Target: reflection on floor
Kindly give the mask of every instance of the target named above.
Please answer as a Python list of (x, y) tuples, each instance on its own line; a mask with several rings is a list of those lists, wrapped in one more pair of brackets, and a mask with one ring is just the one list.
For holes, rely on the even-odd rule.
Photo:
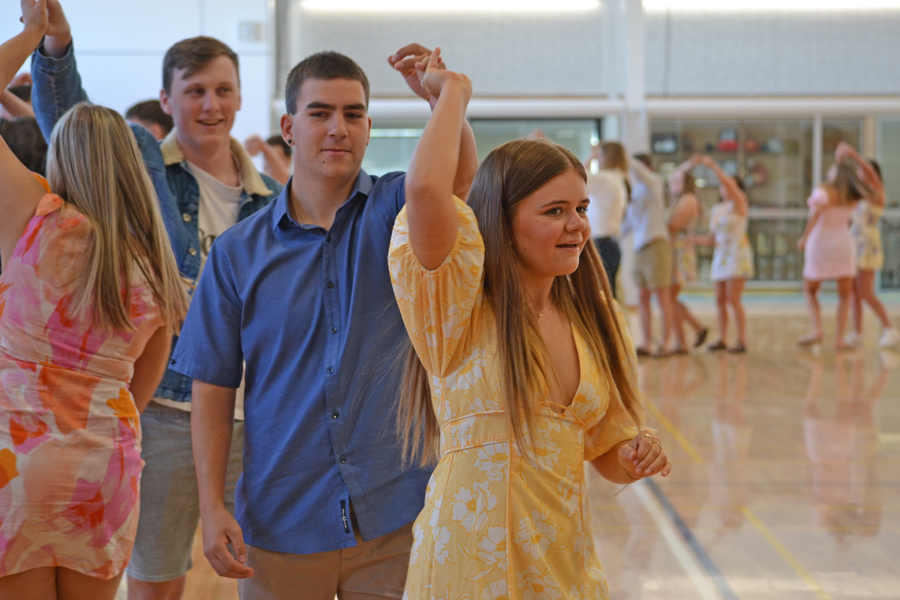
[[(590, 478), (594, 531), (615, 600), (688, 599), (829, 599), (900, 598), (900, 383), (895, 372), (900, 354), (877, 350), (875, 326), (870, 321), (864, 347), (854, 352), (834, 354), (832, 317), (824, 311), (826, 344), (809, 349), (799, 349), (794, 340), (809, 327), (803, 309), (756, 310), (749, 304), (748, 355), (703, 352), (663, 359), (641, 359), (641, 386), (648, 401), (648, 423), (657, 428), (676, 467), (670, 477), (633, 485), (615, 497), (616, 487), (595, 476)], [(710, 324), (712, 314), (700, 317)]]
[[(670, 477), (628, 486), (624, 491), (589, 472), (594, 532), (614, 600), (760, 599), (835, 600), (900, 598), (900, 384), (896, 369), (900, 354), (877, 350), (875, 324), (869, 314), (863, 349), (836, 355), (833, 348), (833, 310), (823, 303), (826, 342), (820, 348), (800, 349), (794, 340), (808, 329), (808, 320), (800, 302), (747, 302), (749, 352), (745, 355), (700, 352), (663, 359), (641, 359), (641, 385), (648, 404), (648, 423), (657, 429), (676, 467)], [(203, 600), (237, 598), (235, 584), (215, 576), (197, 546), (185, 598)], [(713, 314), (701, 313), (699, 318), (713, 327)]]

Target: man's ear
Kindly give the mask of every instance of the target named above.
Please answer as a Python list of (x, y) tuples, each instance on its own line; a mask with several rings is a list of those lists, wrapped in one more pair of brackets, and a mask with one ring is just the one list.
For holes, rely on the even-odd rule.
[(169, 103), (169, 97), (164, 88), (160, 90), (160, 96), (159, 98), (161, 107), (164, 113), (171, 116), (173, 111), (171, 106)]
[(293, 133), (293, 120), (292, 115), (286, 113), (281, 116), (280, 125), (282, 137), (286, 143), (291, 146), (294, 146)]
[(367, 117), (368, 121), (368, 128), (366, 146), (368, 146), (371, 138), (371, 131), (373, 122), (371, 117)]

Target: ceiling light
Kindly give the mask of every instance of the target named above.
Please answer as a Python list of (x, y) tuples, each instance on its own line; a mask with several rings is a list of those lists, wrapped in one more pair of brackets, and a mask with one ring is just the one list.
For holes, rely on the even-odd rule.
[(896, 0), (855, 0), (851, 3), (844, 0), (730, 0), (726, 3), (719, 0), (643, 0), (643, 7), (646, 12), (695, 12), (711, 13), (734, 12), (812, 12), (855, 11), (895, 9), (900, 9), (900, 3)]
[(434, 0), (430, 2), (423, 2), (419, 0), (380, 0), (376, 3), (369, 0), (302, 0), (301, 5), (303, 10), (311, 12), (350, 13), (397, 13), (412, 14), (435, 13), (512, 13), (516, 14), (531, 13), (562, 13), (585, 12), (596, 10), (600, 7), (600, 0), (555, 0), (551, 2), (546, 0)]

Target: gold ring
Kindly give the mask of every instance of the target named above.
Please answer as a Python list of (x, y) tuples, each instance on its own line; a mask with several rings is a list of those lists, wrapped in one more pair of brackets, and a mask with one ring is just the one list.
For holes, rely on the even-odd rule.
[(655, 441), (651, 443), (658, 445), (660, 448), (660, 450), (662, 450), (662, 446), (661, 445), (658, 441)]
[(650, 438), (652, 442), (653, 438), (653, 437), (650, 433), (644, 432), (638, 437), (640, 438), (645, 437), (645, 436)]

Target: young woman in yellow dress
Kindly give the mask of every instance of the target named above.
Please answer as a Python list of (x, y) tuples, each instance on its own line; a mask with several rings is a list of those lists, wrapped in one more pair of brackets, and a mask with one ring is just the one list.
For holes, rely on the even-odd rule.
[(412, 342), (399, 414), (404, 444), (413, 457), (426, 462), (438, 459), (422, 512), (415, 523), (405, 597), (414, 600), (473, 598), (608, 599), (602, 567), (593, 547), (584, 466), (586, 460), (612, 482), (628, 483), (657, 474), (668, 475), (672, 468), (657, 436), (641, 427), (635, 356), (624, 320), (612, 297), (598, 252), (591, 242), (585, 207), (589, 204), (584, 167), (570, 151), (542, 140), (519, 140), (505, 144), (487, 155), (474, 180), (467, 204), (451, 195), (459, 142), (472, 86), (466, 76), (443, 69), (438, 49), (418, 66), (425, 87), (439, 100), (412, 159), (406, 181), (406, 206), (396, 220), (389, 258), (396, 297)]

